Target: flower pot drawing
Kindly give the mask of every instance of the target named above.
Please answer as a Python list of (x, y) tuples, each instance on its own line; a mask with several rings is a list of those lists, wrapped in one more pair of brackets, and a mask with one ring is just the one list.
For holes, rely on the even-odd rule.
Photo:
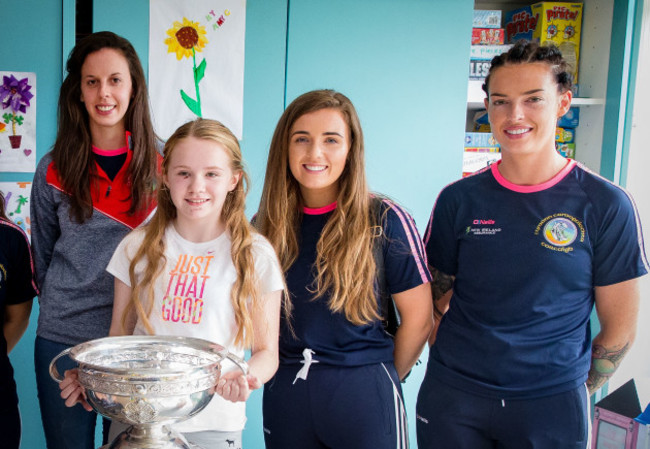
[(15, 149), (20, 148), (21, 140), (22, 136), (20, 135), (10, 135), (9, 137), (8, 135), (11, 145), (11, 147)]

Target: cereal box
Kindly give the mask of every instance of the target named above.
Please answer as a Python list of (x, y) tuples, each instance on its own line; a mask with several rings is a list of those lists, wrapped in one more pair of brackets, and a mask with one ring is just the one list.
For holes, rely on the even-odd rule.
[(521, 39), (532, 40), (533, 38), (533, 34), (538, 22), (538, 16), (534, 16), (530, 6), (526, 6), (505, 13), (504, 25), (505, 37), (505, 42), (511, 44)]
[(501, 28), (501, 14), (502, 14), (500, 10), (474, 10), (473, 15), (473, 27), (478, 28)]
[(563, 56), (570, 66), (573, 74), (573, 80), (574, 84), (578, 84), (578, 69), (583, 7), (582, 3), (558, 2), (539, 2), (531, 6), (532, 15), (539, 18), (533, 34), (533, 38), (543, 44), (547, 42), (553, 42), (560, 50)]
[(500, 45), (504, 43), (504, 30), (500, 28), (472, 28), (472, 34), (471, 45)]

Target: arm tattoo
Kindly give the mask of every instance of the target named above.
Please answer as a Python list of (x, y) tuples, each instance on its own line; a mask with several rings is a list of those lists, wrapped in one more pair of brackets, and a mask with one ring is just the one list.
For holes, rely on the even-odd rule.
[(444, 294), (451, 290), (453, 283), (453, 276), (447, 275), (432, 267), (430, 269), (432, 276), (432, 280), (431, 284), (434, 303), (440, 299)]
[(630, 343), (628, 342), (620, 348), (606, 348), (600, 344), (595, 344), (592, 349), (592, 357), (591, 366), (587, 382), (587, 386), (590, 394), (595, 393), (614, 373), (620, 364), (623, 358), (630, 348)]
[(439, 304), (441, 297), (445, 295), (452, 288), (454, 277), (447, 275), (432, 267), (429, 268), (432, 275), (432, 280), (431, 284), (432, 288), (433, 306), (434, 318), (439, 321), (444, 313), (440, 308)]

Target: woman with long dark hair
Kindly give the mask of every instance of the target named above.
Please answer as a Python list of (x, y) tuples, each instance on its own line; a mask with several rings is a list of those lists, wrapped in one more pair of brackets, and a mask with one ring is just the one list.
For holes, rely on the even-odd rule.
[[(38, 284), (41, 290), (39, 297), (40, 308), (35, 349), (35, 360), (38, 395), (48, 449), (75, 449), (94, 448), (95, 414), (86, 413), (81, 407), (67, 408), (60, 399), (58, 385), (49, 377), (48, 366), (53, 357), (66, 348), (91, 339), (108, 336), (113, 299), (113, 279), (104, 269), (118, 244), (129, 231), (141, 224), (154, 209), (158, 154), (150, 116), (145, 76), (136, 52), (127, 40), (110, 32), (97, 32), (80, 40), (71, 52), (66, 65), (67, 73), (60, 90), (58, 109), (58, 130), (54, 147), (39, 163), (35, 174), (31, 198), (32, 238)], [(63, 361), (59, 369), (67, 367)]]

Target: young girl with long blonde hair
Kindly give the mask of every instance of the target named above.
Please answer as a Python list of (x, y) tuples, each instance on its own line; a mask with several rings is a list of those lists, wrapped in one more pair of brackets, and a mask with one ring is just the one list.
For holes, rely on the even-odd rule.
[[(196, 416), (175, 426), (191, 443), (210, 448), (228, 447), (228, 441), (241, 448), (241, 434), (245, 421), (245, 402), (252, 390), (258, 388), (274, 374), (278, 363), (278, 336), (281, 296), (284, 285), (276, 255), (269, 243), (250, 226), (244, 213), (247, 179), (237, 138), (218, 121), (199, 119), (181, 126), (167, 141), (164, 152), (163, 181), (158, 197), (158, 208), (150, 223), (128, 235), (120, 244), (106, 270), (115, 276), (115, 300), (110, 335), (145, 334), (191, 336), (214, 341), (242, 358), (245, 348), (251, 348), (252, 356), (248, 362), (250, 371), (247, 377), (236, 369), (223, 374), (215, 389), (218, 395)], [(74, 376), (68, 376), (67, 382), (60, 384), (68, 404), (74, 404), (82, 393)]]
[[(288, 106), (277, 125), (271, 144), (261, 204), (255, 224), (275, 248), (286, 276), (292, 311), (281, 324), (280, 367), (274, 379), (265, 386), (263, 404), (266, 448), (401, 448), (407, 445), (407, 432), (400, 384), (420, 355), (432, 326), (430, 279), (421, 241), (412, 218), (391, 200), (370, 195), (365, 176), (363, 135), (355, 108), (347, 97), (332, 90), (318, 90), (301, 95)], [(394, 339), (384, 331), (379, 295), (382, 286), (391, 294), (402, 318)]]

